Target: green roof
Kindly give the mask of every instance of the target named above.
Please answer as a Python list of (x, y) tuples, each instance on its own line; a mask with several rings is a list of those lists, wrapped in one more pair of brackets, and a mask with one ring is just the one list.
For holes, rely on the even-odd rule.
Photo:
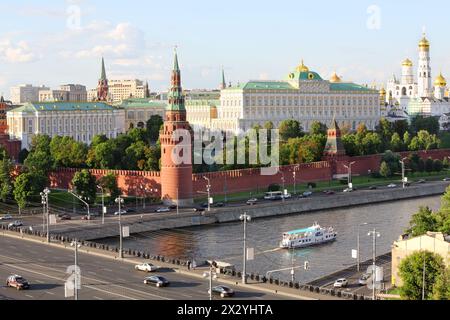
[(373, 91), (375, 92), (377, 90), (370, 89), (366, 87), (352, 83), (330, 83), (330, 90), (335, 91)]
[(116, 108), (108, 104), (101, 102), (37, 102), (35, 103), (28, 103), (20, 107), (11, 110), (11, 112), (26, 112), (49, 111), (82, 111), (105, 110), (115, 110)]
[(238, 84), (240, 85), (228, 88), (226, 89), (229, 90), (234, 90), (238, 89), (243, 90), (295, 90), (295, 89), (292, 85), (287, 82), (275, 81), (249, 81), (249, 82), (242, 84)]
[(150, 100), (147, 98), (134, 98), (132, 99), (128, 99), (123, 101), (121, 105), (119, 105), (120, 107), (125, 109), (130, 108), (166, 108), (167, 106), (167, 102), (163, 101), (154, 100)]
[(295, 81), (301, 80), (305, 81), (309, 80), (310, 81), (314, 80), (315, 81), (321, 81), (323, 80), (321, 76), (316, 72), (312, 71), (306, 72), (302, 72), (296, 71), (289, 74), (286, 80)]

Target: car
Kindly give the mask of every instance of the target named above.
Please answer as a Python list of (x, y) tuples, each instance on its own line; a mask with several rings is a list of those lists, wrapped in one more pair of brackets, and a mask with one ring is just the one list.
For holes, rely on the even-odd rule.
[(94, 220), (96, 218), (92, 215), (86, 215), (84, 216), (80, 219), (88, 221), (90, 220)]
[(10, 223), (9, 222), (8, 228), (17, 228), (23, 226), (23, 222), (19, 221), (15, 221)]
[(120, 210), (120, 211), (121, 212), (117, 211), (113, 214), (116, 216), (121, 215), (123, 215), (127, 213), (125, 210)]
[(292, 195), (288, 193), (283, 195), (282, 194), (282, 198), (287, 199), (292, 198)]
[(178, 208), (178, 206), (176, 205), (171, 205), (170, 204), (169, 209), (174, 210)]
[(334, 191), (330, 190), (325, 190), (323, 193), (326, 195), (333, 195), (336, 193)]
[(354, 191), (354, 189), (352, 188), (346, 188), (346, 189), (342, 191), (345, 193), (350, 193)]
[[(212, 289), (212, 294), (214, 295), (218, 295), (222, 298), (229, 297), (233, 297), (235, 294), (234, 290), (228, 287), (223, 285), (220, 285), (213, 288)], [(208, 290), (208, 294), (210, 294), (210, 290)]]
[(313, 195), (314, 194), (310, 191), (307, 191), (303, 193), (302, 196), (305, 197), (309, 197)]
[(421, 179), (417, 182), (420, 184), (425, 184), (426, 182), (426, 180), (425, 179)]
[(368, 189), (371, 190), (377, 190), (377, 186), (372, 186)]
[(395, 188), (398, 186), (395, 184), (390, 184), (386, 187), (391, 188)]
[(358, 281), (358, 284), (362, 286), (363, 286), (367, 285), (369, 278), (373, 275), (369, 273), (366, 273), (362, 275)]
[(256, 204), (258, 201), (258, 199), (254, 198), (250, 199), (246, 202), (246, 204), (251, 206)]
[(201, 207), (206, 208), (208, 208), (208, 203), (205, 203), (201, 204)]
[(222, 202), (219, 202), (214, 205), (216, 207), (223, 207), (226, 205)]
[(137, 211), (134, 209), (126, 209), (126, 213), (134, 213)]
[(195, 209), (194, 207), (194, 212), (204, 212), (205, 210), (205, 208), (201, 207), (196, 207)]
[(0, 216), (0, 220), (6, 221), (7, 220), (11, 220), (13, 219), (12, 215), (6, 214), (8, 215), (5, 215), (1, 217)]
[(64, 214), (59, 217), (60, 219), (60, 220), (64, 221), (65, 220), (71, 220), (72, 218), (71, 216), (67, 214)]
[(158, 270), (160, 268), (152, 264), (148, 263), (144, 263), (135, 266), (135, 270), (147, 272), (153, 272)]
[(161, 207), (157, 209), (154, 211), (158, 213), (170, 212), (170, 208), (166, 207)]
[(29, 289), (30, 287), (30, 285), (26, 279), (21, 276), (17, 275), (10, 275), (6, 281), (6, 286), (8, 287), (15, 288), (18, 290), (22, 290)]
[(343, 278), (336, 280), (333, 286), (335, 288), (344, 288), (348, 286), (348, 280), (344, 278)]
[(170, 285), (170, 282), (165, 278), (161, 276), (152, 276), (144, 279), (144, 284), (149, 285), (154, 285), (157, 287), (166, 287)]
[(445, 178), (442, 180), (446, 182), (450, 181), (450, 178)]

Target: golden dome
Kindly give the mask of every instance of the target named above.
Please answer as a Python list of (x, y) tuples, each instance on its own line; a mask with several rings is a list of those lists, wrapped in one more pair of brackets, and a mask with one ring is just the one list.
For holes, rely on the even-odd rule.
[(342, 81), (340, 77), (335, 73), (337, 72), (334, 72), (334, 73), (331, 77), (329, 81), (332, 83), (340, 83)]
[(385, 96), (386, 94), (386, 90), (382, 87), (379, 93), (381, 94), (379, 95)]
[(409, 59), (407, 59), (403, 61), (402, 66), (411, 67), (413, 66), (413, 64), (411, 60)]
[(446, 87), (447, 85), (446, 79), (443, 76), (441, 72), (440, 74), (436, 79), (434, 83), (435, 86), (442, 87)]
[(309, 68), (304, 65), (304, 61), (302, 59), (301, 65), (300, 65), (295, 69), (299, 72), (309, 72)]
[(426, 37), (424, 33), (422, 40), (419, 43), (419, 47), (420, 49), (424, 49), (428, 50), (430, 48), (430, 44), (428, 40), (427, 41)]

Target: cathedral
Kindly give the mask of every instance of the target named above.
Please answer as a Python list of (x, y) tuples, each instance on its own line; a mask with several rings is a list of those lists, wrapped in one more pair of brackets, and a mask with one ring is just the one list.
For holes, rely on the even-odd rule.
[(386, 91), (383, 87), (380, 92), (381, 98), (385, 106), (389, 111), (387, 116), (398, 117), (404, 117), (406, 118), (417, 115), (432, 116), (440, 116), (450, 112), (450, 104), (447, 89), (447, 83), (441, 72), (433, 83), (432, 79), (430, 49), (430, 43), (424, 34), (419, 43), (419, 57), (417, 69), (417, 76), (415, 76), (413, 62), (409, 59), (404, 60), (402, 64), (402, 73), (400, 78), (394, 76), (388, 81)]

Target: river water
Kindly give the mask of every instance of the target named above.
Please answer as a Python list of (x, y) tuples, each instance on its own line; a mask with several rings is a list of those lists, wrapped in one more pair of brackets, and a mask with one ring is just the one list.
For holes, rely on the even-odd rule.
[[(296, 281), (308, 282), (346, 267), (357, 262), (351, 256), (351, 250), (356, 249), (357, 231), (357, 225), (367, 222), (371, 226), (362, 226), (360, 234), (361, 256), (361, 262), (372, 258), (372, 238), (368, 236), (369, 229), (376, 228), (382, 235), (377, 241), (377, 254), (383, 254), (389, 252), (392, 244), (404, 231), (408, 227), (411, 216), (416, 212), (420, 206), (428, 206), (434, 210), (440, 208), (440, 197), (428, 197), (380, 204), (294, 215), (254, 220), (247, 224), (247, 247), (255, 249), (255, 259), (247, 263), (248, 272), (264, 274), (268, 271), (291, 267), (293, 258), (296, 266), (303, 265), (306, 259), (310, 264), (310, 271), (299, 270), (296, 274)], [(152, 232), (135, 235), (124, 240), (124, 247), (146, 251), (154, 255), (159, 254), (167, 257), (200, 260), (217, 260), (234, 264), (238, 270), (242, 270), (243, 242), (243, 222), (173, 230)], [(338, 233), (338, 240), (332, 243), (292, 251), (277, 249), (283, 232), (311, 226), (315, 221), (325, 227), (332, 226)], [(103, 239), (102, 243), (118, 245), (118, 239)], [(278, 274), (281, 279), (290, 279), (290, 274), (289, 271)]]

